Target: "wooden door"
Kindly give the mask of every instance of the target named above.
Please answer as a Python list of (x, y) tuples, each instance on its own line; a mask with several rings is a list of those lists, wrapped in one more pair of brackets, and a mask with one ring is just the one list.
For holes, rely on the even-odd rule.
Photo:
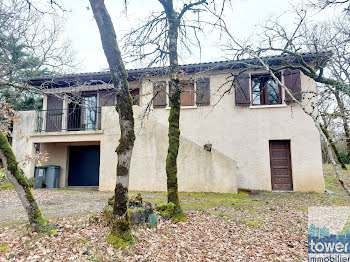
[(270, 156), (271, 176), (272, 190), (277, 190), (292, 191), (293, 189), (292, 172), (291, 163), (290, 144), (290, 140), (270, 140), (269, 146), (270, 148)]
[(62, 130), (63, 104), (63, 100), (57, 97), (52, 95), (48, 95), (47, 97), (47, 101), (46, 122), (46, 127), (45, 131), (48, 132), (55, 132), (60, 131)]

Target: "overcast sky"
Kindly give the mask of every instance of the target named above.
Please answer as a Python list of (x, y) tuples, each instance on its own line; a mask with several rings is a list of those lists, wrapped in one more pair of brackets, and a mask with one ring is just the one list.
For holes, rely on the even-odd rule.
[[(106, 59), (102, 50), (100, 38), (97, 27), (87, 0), (62, 0), (64, 7), (70, 11), (65, 14), (65, 25), (67, 37), (71, 40), (73, 47), (77, 53), (77, 57), (82, 62), (78, 71), (83, 72), (99, 71), (107, 68), (107, 64)], [(285, 12), (291, 8), (289, 0), (232, 0), (233, 4), (232, 8), (226, 10), (225, 17), (234, 35), (243, 38), (253, 35), (257, 30), (256, 26), (262, 23), (268, 18), (279, 16), (286, 21), (292, 21), (293, 17), (290, 12)], [(124, 9), (122, 0), (106, 0), (106, 5), (114, 23), (118, 38), (133, 27), (136, 27), (141, 21), (146, 19), (147, 15), (153, 10), (160, 10), (161, 7), (157, 0), (129, 0), (127, 15), (123, 12)], [(191, 63), (215, 61), (226, 59), (218, 47), (220, 43), (217, 35), (209, 31), (203, 38), (203, 49), (202, 56), (196, 55), (182, 57), (179, 63)], [(298, 4), (302, 0), (294, 0), (293, 5)], [(129, 65), (128, 67), (135, 67), (135, 65)]]

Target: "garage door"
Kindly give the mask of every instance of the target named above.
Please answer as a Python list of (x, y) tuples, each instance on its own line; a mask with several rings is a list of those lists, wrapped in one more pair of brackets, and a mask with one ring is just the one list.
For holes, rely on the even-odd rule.
[(99, 176), (100, 154), (100, 146), (93, 146), (71, 146), (69, 152), (69, 167), (68, 186), (99, 186)]

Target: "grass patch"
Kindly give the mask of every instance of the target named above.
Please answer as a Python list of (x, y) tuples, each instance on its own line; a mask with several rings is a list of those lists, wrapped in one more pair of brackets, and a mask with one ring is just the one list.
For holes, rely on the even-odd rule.
[(239, 221), (249, 226), (255, 227), (253, 226), (257, 226), (260, 224), (256, 221), (254, 221), (246, 219), (239, 219)]
[(4, 252), (8, 250), (9, 249), (9, 245), (6, 243), (4, 244), (0, 247), (0, 252)]
[(307, 207), (297, 206), (296, 209), (304, 212), (308, 212), (308, 208)]
[(26, 222), (20, 221), (10, 221), (12, 222), (8, 222), (0, 223), (0, 227), (10, 227), (15, 225), (19, 225), (26, 224)]

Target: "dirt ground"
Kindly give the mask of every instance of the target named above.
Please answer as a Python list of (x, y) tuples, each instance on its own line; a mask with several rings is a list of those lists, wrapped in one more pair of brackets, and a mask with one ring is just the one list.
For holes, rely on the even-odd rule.
[[(95, 215), (101, 220), (101, 211), (111, 193), (61, 190), (35, 190), (34, 194), (45, 216), (50, 218), (51, 223), (56, 224), (57, 234), (49, 236), (28, 232), (25, 225), (14, 221), (23, 221), (25, 217), (21, 204), (12, 190), (0, 190), (0, 261), (161, 261), (307, 261), (307, 211), (309, 206), (350, 206), (350, 199), (340, 187), (329, 166), (325, 166), (326, 187), (335, 194), (290, 193), (252, 192), (248, 194), (244, 192), (235, 195), (229, 194), (181, 193), (181, 202), (189, 217), (186, 223), (175, 223), (160, 219), (156, 227), (151, 228), (147, 225), (133, 227), (135, 245), (122, 249), (115, 250), (104, 241), (110, 229), (90, 218)], [(165, 193), (143, 193), (144, 199), (154, 204), (166, 203)], [(350, 185), (350, 171), (342, 172), (346, 181)]]

